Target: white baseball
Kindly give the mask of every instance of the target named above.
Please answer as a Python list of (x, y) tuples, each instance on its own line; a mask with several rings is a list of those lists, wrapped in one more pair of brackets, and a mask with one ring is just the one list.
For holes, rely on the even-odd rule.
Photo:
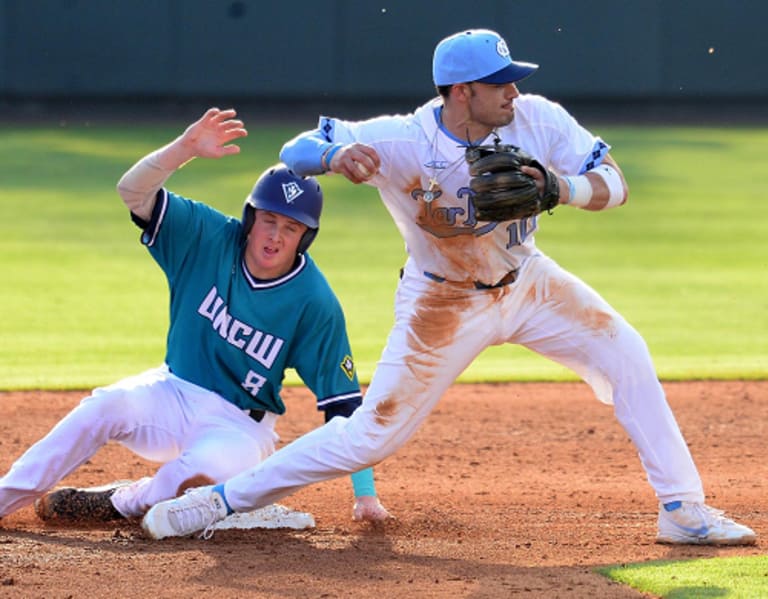
[(372, 174), (362, 163), (355, 161), (355, 164), (361, 176), (366, 179), (372, 176)]

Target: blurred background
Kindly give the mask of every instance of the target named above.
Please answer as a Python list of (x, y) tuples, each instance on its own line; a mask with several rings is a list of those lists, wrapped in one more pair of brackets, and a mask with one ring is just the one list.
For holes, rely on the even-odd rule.
[(757, 0), (542, 0), (537, 2), (517, 0), (380, 0), (295, 0), (288, 2), (257, 0), (0, 0), (0, 118), (7, 120), (45, 118), (92, 119), (103, 116), (188, 118), (210, 104), (235, 106), (250, 120), (259, 117), (315, 121), (317, 113), (331, 113), (351, 118), (387, 112), (409, 111), (432, 95), (431, 54), (438, 40), (461, 29), (480, 27), (496, 29), (507, 39), (513, 58), (541, 64), (538, 74), (521, 85), (523, 91), (539, 92), (565, 104), (576, 115), (615, 120), (680, 120), (730, 122), (768, 120), (768, 43), (765, 31), (768, 3)]

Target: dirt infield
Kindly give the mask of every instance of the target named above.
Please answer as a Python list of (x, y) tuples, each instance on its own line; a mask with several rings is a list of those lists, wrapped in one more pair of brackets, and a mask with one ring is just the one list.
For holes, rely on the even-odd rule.
[[(137, 523), (68, 527), (42, 525), (30, 506), (0, 521), (0, 597), (191, 597), (204, 592), (208, 597), (363, 598), (401, 597), (642, 597), (631, 590), (611, 583), (593, 572), (595, 566), (650, 560), (764, 554), (768, 543), (768, 382), (665, 383), (667, 394), (702, 474), (709, 502), (757, 530), (758, 546), (746, 548), (671, 547), (654, 544), (656, 504), (633, 447), (608, 408), (597, 402), (585, 384), (455, 385), (415, 437), (401, 451), (377, 467), (377, 485), (384, 503), (399, 519), (380, 527), (351, 522), (351, 489), (347, 477), (305, 489), (281, 503), (314, 514), (318, 528), (308, 531), (218, 531), (211, 540), (177, 539), (154, 542), (145, 539)], [(0, 470), (5, 471), (27, 446), (41, 436), (79, 400), (83, 393), (0, 393)], [(151, 473), (155, 467), (116, 445), (108, 445), (64, 483), (90, 486)], [(289, 410), (277, 427), (285, 443), (321, 422), (308, 392), (290, 387), (284, 394)]]

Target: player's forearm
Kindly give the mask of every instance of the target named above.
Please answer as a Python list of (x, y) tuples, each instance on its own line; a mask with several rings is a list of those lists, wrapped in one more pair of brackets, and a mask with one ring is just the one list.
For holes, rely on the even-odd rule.
[(330, 161), (334, 153), (340, 148), (342, 144), (332, 144), (323, 138), (319, 131), (313, 130), (299, 135), (285, 143), (280, 153), (280, 160), (300, 176), (318, 175), (330, 171)]
[(561, 195), (560, 203), (592, 211), (599, 211), (623, 205), (628, 199), (628, 187), (619, 167), (610, 157), (606, 155), (604, 163), (579, 176), (562, 176)]
[(145, 220), (150, 220), (157, 192), (161, 189), (169, 177), (180, 167), (194, 157), (188, 148), (178, 140), (175, 141), (155, 151), (144, 157), (135, 164), (122, 176), (117, 185), (117, 190), (123, 201), (132, 213)]

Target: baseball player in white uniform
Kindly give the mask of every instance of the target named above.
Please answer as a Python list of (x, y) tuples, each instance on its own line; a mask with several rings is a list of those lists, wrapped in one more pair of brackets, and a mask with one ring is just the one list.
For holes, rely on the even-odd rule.
[[(218, 158), (240, 152), (232, 142), (248, 133), (234, 111), (211, 108), (175, 140), (138, 161), (121, 179), (117, 189), (142, 232), (141, 241), (167, 276), (170, 292), (170, 318), (165, 365), (93, 391), (43, 438), (26, 451), (0, 480), (0, 518), (34, 501), (37, 514), (45, 520), (109, 520), (142, 516), (156, 502), (174, 497), (189, 486), (220, 482), (261, 461), (274, 451), (278, 438), (274, 427), (286, 408), (280, 396), (285, 370), (293, 367), (315, 395), (326, 420), (349, 416), (362, 401), (340, 303), (307, 251), (318, 231), (324, 196), (315, 177), (301, 177), (283, 165), (275, 165), (263, 173), (244, 202), (242, 219), (229, 217), (204, 204), (177, 195), (164, 187), (166, 180), (180, 167), (195, 157)], [(117, 441), (139, 455), (162, 465), (155, 474), (133, 482), (89, 489), (63, 488), (44, 494), (109, 441)], [(354, 495), (353, 518), (360, 520), (383, 520), (390, 516), (377, 497), (371, 468), (352, 473)]]
[[(440, 41), (433, 55), (433, 78), (439, 95), (408, 115), (385, 116), (357, 122), (321, 117), (317, 129), (300, 134), (283, 147), (280, 159), (303, 175), (331, 172), (377, 187), (406, 243), (408, 256), (396, 294), (395, 322), (361, 408), (347, 420), (332, 422), (300, 438), (259, 465), (216, 487), (203, 487), (173, 501), (159, 503), (144, 517), (143, 528), (155, 538), (188, 534), (209, 526), (232, 510), (243, 511), (266, 505), (307, 485), (377, 463), (393, 453), (413, 435), (446, 390), (486, 347), (507, 343), (519, 344), (572, 369), (590, 385), (599, 400), (610, 405), (635, 446), (659, 502), (658, 542), (688, 544), (751, 544), (756, 533), (706, 505), (701, 479), (660, 385), (645, 341), (597, 292), (544, 254), (534, 243), (540, 217), (504, 222), (479, 222), (473, 211), (465, 151), (468, 145), (509, 144), (523, 149), (559, 177), (560, 205), (595, 211), (619, 207), (627, 201), (628, 187), (607, 143), (587, 131), (561, 106), (538, 95), (521, 94), (515, 83), (533, 73), (539, 66), (512, 60), (505, 40), (493, 30), (462, 31)], [(542, 173), (530, 168), (527, 172), (543, 186)]]

